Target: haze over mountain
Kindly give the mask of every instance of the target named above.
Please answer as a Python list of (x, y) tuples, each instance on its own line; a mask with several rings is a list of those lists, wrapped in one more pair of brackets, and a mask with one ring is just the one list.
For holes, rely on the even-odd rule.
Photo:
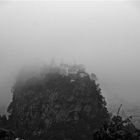
[(11, 99), (11, 95), (10, 90), (16, 78), (16, 75), (21, 68), (26, 65), (42, 65), (50, 62), (51, 58), (55, 58), (56, 62), (59, 63), (63, 61), (67, 63), (77, 63), (84, 64), (89, 72), (94, 72), (97, 76), (103, 92), (103, 95), (110, 98), (118, 98), (123, 99), (129, 102), (140, 101), (139, 91), (140, 93), (140, 78), (139, 74), (140, 68), (140, 47), (139, 49), (140, 43), (140, 12), (139, 1), (131, 1), (123, 0), (125, 1), (115, 0), (110, 1), (104, 0), (88, 0), (90, 1), (82, 0), (71, 1), (67, 0), (63, 1), (58, 0), (54, 1), (36, 0), (17, 0), (19, 1), (11, 0), (1, 0), (0, 3), (0, 103), (8, 105)]

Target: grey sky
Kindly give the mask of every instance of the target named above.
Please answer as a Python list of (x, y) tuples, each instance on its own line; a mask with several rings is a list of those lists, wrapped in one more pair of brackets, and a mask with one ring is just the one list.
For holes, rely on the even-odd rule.
[(140, 25), (140, 12), (139, 1), (132, 1), (122, 0), (124, 1), (116, 0), (87, 0), (71, 0), (73, 1), (68, 0), (62, 1), (58, 0), (54, 1), (36, 0), (0, 0), (0, 100), (1, 104), (10, 100), (10, 88), (14, 83), (14, 79), (17, 72), (22, 66), (30, 63), (41, 64), (49, 62), (51, 58), (55, 58), (57, 62), (63, 61), (71, 63), (75, 62), (85, 64), (89, 72), (95, 72), (103, 89), (103, 94), (110, 96), (119, 96), (131, 101), (140, 101), (139, 91), (140, 93), (140, 73), (139, 75), (140, 67)]

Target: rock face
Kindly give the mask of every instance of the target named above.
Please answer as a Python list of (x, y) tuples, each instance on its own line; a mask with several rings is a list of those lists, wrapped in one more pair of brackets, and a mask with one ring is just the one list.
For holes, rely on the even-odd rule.
[(106, 103), (104, 98), (101, 93), (101, 90), (98, 84), (96, 84), (95, 80), (90, 78), (89, 74), (85, 72), (85, 69), (81, 69), (81, 67), (74, 67), (77, 71), (66, 74), (62, 74), (62, 67), (52, 67), (47, 67), (45, 71), (41, 72), (36, 76), (31, 77), (22, 82), (21, 77), (19, 81), (17, 81), (12, 90), (13, 92), (13, 100), (9, 106), (8, 111), (10, 114), (9, 119), (17, 135), (18, 136), (26, 139), (30, 137), (34, 138), (45, 137), (50, 140), (55, 139), (55, 140), (67, 138), (72, 139), (92, 139), (92, 134), (93, 130), (99, 127), (105, 121), (109, 119), (109, 115), (106, 107)]

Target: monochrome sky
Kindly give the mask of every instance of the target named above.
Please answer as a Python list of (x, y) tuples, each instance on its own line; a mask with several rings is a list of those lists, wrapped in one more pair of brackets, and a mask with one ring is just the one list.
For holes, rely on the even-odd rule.
[(54, 57), (58, 63), (61, 61), (68, 63), (80, 63), (84, 64), (89, 72), (94, 72), (97, 76), (101, 85), (104, 96), (124, 98), (126, 100), (130, 102), (140, 100), (140, 25), (140, 1), (122, 0), (0, 0), (0, 104), (9, 103), (12, 94), (10, 92), (11, 88), (14, 83), (16, 75), (20, 68), (25, 65), (34, 64), (44, 64), (49, 62)]

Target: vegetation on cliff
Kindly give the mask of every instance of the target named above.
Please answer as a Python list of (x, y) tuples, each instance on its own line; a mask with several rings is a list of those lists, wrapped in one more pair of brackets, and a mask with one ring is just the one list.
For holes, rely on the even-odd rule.
[(86, 73), (82, 66), (71, 66), (63, 65), (63, 69), (60, 67), (52, 67), (46, 68), (46, 72), (41, 73), (36, 77), (32, 76), (29, 78), (25, 79), (25, 74), (23, 78), (26, 80), (22, 80), (21, 76), (17, 81), (12, 90), (13, 94), (13, 100), (9, 106), (8, 111), (10, 114), (9, 118), (15, 131), (18, 136), (26, 139), (30, 137), (34, 138), (45, 137), (50, 140), (55, 139), (65, 139), (63, 138), (76, 139), (92, 139), (93, 135), (93, 130), (101, 127), (102, 123), (109, 119), (109, 114), (106, 107), (106, 103), (104, 98), (101, 93), (101, 89), (94, 79), (95, 75), (90, 76), (88, 73)]

